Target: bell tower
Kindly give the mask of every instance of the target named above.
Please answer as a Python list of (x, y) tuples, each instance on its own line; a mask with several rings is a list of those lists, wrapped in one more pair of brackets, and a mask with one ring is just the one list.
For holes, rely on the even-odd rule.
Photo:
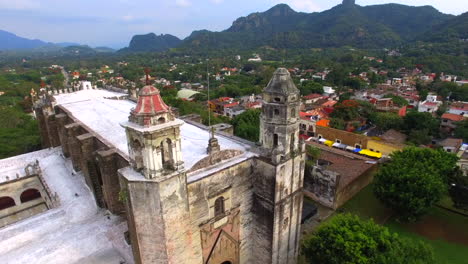
[[(254, 197), (257, 202), (254, 219), (264, 219), (265, 214), (272, 217), (266, 221), (259, 221), (257, 226), (259, 234), (270, 233), (273, 241), (255, 241), (259, 248), (268, 248), (272, 253), (267, 257), (256, 255), (255, 258), (262, 259), (262, 263), (283, 264), (296, 264), (299, 250), (300, 240), (301, 220), (303, 200), (303, 190), (305, 159), (305, 143), (299, 139), (299, 108), (300, 102), (299, 93), (287, 69), (280, 68), (275, 71), (271, 80), (263, 92), (263, 103), (260, 124), (260, 141), (262, 148), (262, 155), (264, 159), (259, 160), (257, 165), (258, 171), (258, 181), (267, 186), (274, 186), (274, 189), (256, 188)], [(255, 250), (254, 254), (259, 254)]]
[(260, 142), (267, 155), (271, 156), (272, 160), (276, 163), (289, 158), (298, 152), (299, 143), (299, 112), (300, 100), (299, 91), (293, 82), (287, 69), (280, 68), (275, 71), (271, 80), (263, 92), (263, 104), (260, 125)]
[(133, 169), (143, 174), (145, 178), (152, 179), (173, 173), (183, 171), (183, 164), (181, 152), (180, 126), (184, 123), (180, 120), (176, 120), (169, 107), (163, 102), (158, 89), (153, 86), (147, 85), (140, 90), (137, 106), (130, 112), (129, 122), (122, 124), (126, 129), (130, 160)]
[(148, 84), (140, 90), (137, 104), (135, 108), (131, 110), (129, 121), (122, 124), (126, 131), (130, 166), (120, 169), (119, 173), (121, 190), (118, 197), (126, 204), (128, 226), (133, 254), (137, 264), (200, 263), (201, 253), (196, 251), (194, 241), (190, 240), (191, 234), (187, 186), (187, 179), (182, 158), (180, 129), (184, 122), (175, 118), (169, 107), (163, 102), (158, 89), (153, 86)]

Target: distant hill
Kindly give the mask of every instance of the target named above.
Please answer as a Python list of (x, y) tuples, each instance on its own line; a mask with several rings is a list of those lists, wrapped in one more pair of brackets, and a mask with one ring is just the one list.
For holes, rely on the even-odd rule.
[(37, 48), (39, 47), (48, 45), (49, 44), (45, 42), (40, 40), (33, 40), (21, 37), (18, 36), (12, 33), (6, 31), (0, 30), (0, 50), (26, 49), (30, 49)]
[(10, 32), (5, 31), (0, 29), (0, 51), (4, 51), (19, 50), (17, 51), (26, 50), (31, 50), (43, 48), (49, 49), (53, 50), (61, 47), (77, 46), (81, 44), (67, 42), (56, 43), (46, 42), (41, 40), (35, 39), (34, 40), (20, 37)]
[(353, 0), (345, 0), (343, 3), (328, 10), (318, 13), (303, 13), (295, 11), (285, 4), (277, 5), (265, 12), (251, 14), (248, 16), (237, 19), (230, 28), (222, 32), (198, 31), (184, 40), (180, 47), (190, 50), (213, 49), (247, 49), (265, 46), (270, 46), (276, 48), (312, 48), (339, 47), (347, 45), (363, 48), (387, 47), (396, 45), (413, 40), (422, 32), (426, 32), (436, 26), (452, 20), (455, 16), (443, 14), (431, 6), (416, 7), (394, 4), (376, 5), (363, 7), (355, 4)]
[(174, 36), (169, 34), (165, 34), (157, 35), (153, 33), (151, 33), (144, 35), (137, 35), (133, 37), (128, 48), (125, 48), (120, 51), (125, 52), (154, 52), (165, 51), (171, 48), (177, 47), (182, 41), (178, 38)]

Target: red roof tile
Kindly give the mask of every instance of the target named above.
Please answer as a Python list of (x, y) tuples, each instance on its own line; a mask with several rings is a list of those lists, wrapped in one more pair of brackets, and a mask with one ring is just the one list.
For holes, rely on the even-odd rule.
[(442, 119), (446, 119), (457, 122), (460, 121), (462, 121), (464, 118), (464, 116), (460, 115), (458, 115), (450, 113), (445, 113), (442, 115)]

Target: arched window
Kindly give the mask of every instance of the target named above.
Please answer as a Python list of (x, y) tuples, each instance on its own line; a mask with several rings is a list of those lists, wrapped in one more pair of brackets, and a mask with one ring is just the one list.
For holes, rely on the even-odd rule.
[(143, 156), (142, 151), (143, 147), (141, 143), (137, 140), (134, 140), (132, 145), (133, 153), (134, 153), (135, 165), (137, 171), (143, 169)]
[(28, 189), (22, 193), (20, 197), (21, 203), (23, 203), (37, 199), (41, 198), (41, 193), (36, 189)]
[(281, 98), (277, 97), (275, 97), (274, 100), (276, 102), (281, 102)]
[(158, 123), (161, 124), (165, 123), (165, 121), (166, 121), (164, 117), (162, 117), (158, 119)]
[(275, 134), (273, 136), (273, 145), (274, 147), (278, 146), (278, 136), (279, 135)]
[(233, 263), (229, 261), (225, 261), (221, 264), (231, 264)]
[(172, 169), (174, 168), (174, 164), (172, 148), (172, 141), (168, 138), (162, 141), (160, 146), (161, 148), (161, 157), (164, 170), (165, 169)]
[(10, 198), (12, 197), (3, 196), (5, 197), (0, 197), (0, 210), (3, 210), (12, 207), (16, 205), (14, 199)]
[(214, 216), (217, 217), (223, 215), (225, 211), (224, 199), (223, 195), (215, 200), (214, 209)]
[(294, 117), (292, 118), (296, 117), (296, 112), (295, 108), (292, 108), (291, 111), (291, 117)]

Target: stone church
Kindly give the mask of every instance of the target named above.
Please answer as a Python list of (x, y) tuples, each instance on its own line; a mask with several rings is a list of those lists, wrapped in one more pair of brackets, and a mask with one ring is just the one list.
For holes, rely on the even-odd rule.
[(38, 100), (35, 111), (39, 121), (43, 143), (47, 147), (61, 147), (64, 156), (70, 159), (74, 170), (82, 174), (98, 205), (125, 219), (134, 262), (148, 264), (158, 263), (217, 264), (260, 263), (285, 264), (296, 263), (299, 249), (305, 160), (305, 146), (299, 137), (299, 92), (286, 69), (277, 69), (263, 93), (263, 104), (260, 129), (260, 140), (257, 144), (220, 132), (216, 132), (194, 121), (178, 119), (162, 99), (157, 88), (148, 85), (140, 89), (137, 103), (128, 100), (128, 96), (103, 90), (83, 90), (46, 96)]

